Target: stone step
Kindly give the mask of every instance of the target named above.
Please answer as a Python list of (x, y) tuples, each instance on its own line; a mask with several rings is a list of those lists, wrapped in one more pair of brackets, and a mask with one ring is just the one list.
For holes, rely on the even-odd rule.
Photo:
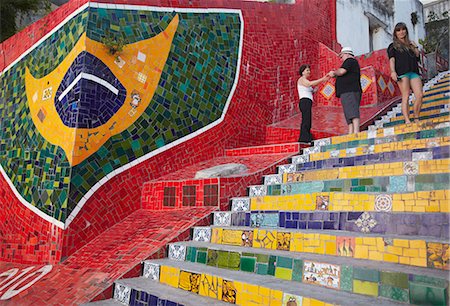
[[(351, 140), (346, 142), (342, 142), (335, 144), (331, 144), (331, 141), (325, 142), (326, 139), (318, 140), (313, 147), (304, 148), (301, 156), (310, 155), (314, 153), (323, 153), (330, 152), (330, 157), (333, 157), (332, 153), (336, 155), (336, 151), (343, 150), (348, 150), (351, 154), (351, 151), (359, 148), (367, 153), (371, 153), (368, 149), (374, 149), (374, 146), (391, 143), (407, 143), (408, 141), (430, 139), (450, 136), (450, 122), (446, 122), (430, 124), (420, 131), (410, 131), (399, 134), (395, 134), (394, 129), (384, 129), (383, 134), (376, 137), (373, 135), (368, 135), (368, 137), (364, 139)], [(294, 161), (296, 157), (293, 157), (293, 163), (299, 163)]]
[[(341, 257), (302, 253), (297, 253), (275, 250), (269, 250), (235, 246), (226, 246), (203, 242), (188, 241), (190, 242), (178, 242), (169, 246), (170, 254), (181, 254), (170, 259), (176, 260), (187, 261), (219, 268), (252, 273), (319, 286), (327, 287), (331, 285), (333, 289), (368, 295), (375, 293), (379, 296), (403, 302), (409, 302), (409, 295), (415, 296), (417, 290), (438, 290), (440, 300), (447, 301), (445, 291), (448, 287), (448, 273), (444, 271), (438, 271), (425, 268), (413, 267), (405, 267), (397, 264), (387, 263), (380, 264), (374, 261)], [(326, 267), (338, 272), (331, 283), (327, 283), (323, 275), (328, 273), (321, 273)], [(375, 292), (357, 291), (362, 284), (367, 288), (376, 288)], [(180, 250), (185, 248), (185, 252), (174, 252), (175, 249)], [(311, 267), (317, 268), (318, 272), (313, 272)], [(147, 270), (156, 270), (152, 267), (147, 267)], [(149, 265), (146, 261), (145, 265)]]
[(182, 290), (163, 284), (151, 279), (143, 277), (135, 277), (137, 278), (120, 279), (115, 282), (114, 293), (114, 298), (110, 300), (107, 300), (106, 304), (101, 303), (105, 301), (87, 304), (92, 306), (127, 305), (170, 306), (197, 306), (201, 305), (222, 306), (228, 305), (227, 303), (216, 300), (214, 300), (186, 291)]
[(295, 164), (287, 164), (278, 166), (277, 170), (277, 174), (292, 173), (309, 170), (327, 169), (351, 166), (359, 166), (390, 162), (403, 162), (423, 160), (429, 160), (449, 158), (450, 156), (450, 146), (445, 146), (441, 147), (437, 147), (418, 149), (413, 149), (371, 154), (361, 155), (357, 157), (333, 158), (328, 159)]
[[(431, 175), (427, 178), (437, 180), (441, 186), (428, 183), (420, 183), (412, 182), (422, 188), (421, 185), (430, 185), (427, 191), (403, 192), (410, 188), (411, 180), (409, 183), (406, 176), (404, 181), (391, 181), (391, 183), (396, 184), (399, 190), (404, 188), (402, 193), (395, 193), (391, 194), (383, 193), (345, 192), (324, 192), (318, 191), (314, 185), (306, 185), (305, 189), (310, 190), (310, 192), (298, 190), (299, 194), (287, 195), (277, 195), (252, 198), (248, 197), (232, 198), (232, 212), (252, 211), (303, 211), (326, 210), (331, 212), (336, 211), (382, 211), (405, 212), (441, 212), (450, 213), (450, 192), (446, 186), (450, 183), (448, 175)], [(380, 182), (384, 184), (389, 184), (388, 180)], [(415, 178), (424, 179), (419, 176)], [(377, 178), (371, 178), (376, 181)]]
[(301, 305), (337, 305), (347, 305), (351, 299), (353, 305), (389, 305), (403, 305), (386, 299), (359, 295), (343, 291), (339, 291), (304, 283), (289, 281), (282, 279), (271, 279), (266, 276), (254, 274), (250, 279), (247, 273), (222, 269), (190, 262), (162, 259), (149, 261), (153, 265), (160, 268), (160, 282), (189, 291), (195, 292), (213, 298), (225, 300), (233, 304), (249, 306), (254, 305), (286, 305), (290, 298), (293, 303), (295, 301)]
[[(213, 225), (221, 227), (244, 226), (255, 228), (294, 229), (305, 229), (347, 231), (354, 232), (370, 231), (372, 233), (392, 235), (415, 235), (445, 239), (449, 239), (449, 220), (450, 215), (446, 213), (403, 213), (381, 212), (371, 212), (363, 211), (347, 212), (341, 211), (337, 212), (323, 211), (264, 211), (242, 212), (227, 212), (214, 212), (214, 219)], [(371, 219), (374, 227), (370, 228), (364, 226), (366, 221)]]
[(315, 150), (304, 151), (312, 148), (306, 148), (303, 152), (303, 154), (292, 157), (291, 162), (295, 164), (310, 162), (310, 161), (325, 160), (331, 158), (355, 157), (369, 154), (384, 153), (404, 150), (423, 149), (427, 148), (448, 146), (450, 143), (450, 136), (446, 136), (440, 137), (416, 139), (398, 142), (391, 142), (371, 145), (361, 146), (345, 149), (320, 152), (320, 147), (311, 147)]
[[(345, 256), (362, 259), (367, 259), (382, 262), (389, 262), (411, 266), (426, 267), (443, 270), (449, 270), (449, 266), (445, 257), (445, 252), (449, 249), (448, 239), (442, 239), (419, 236), (385, 235), (366, 233), (357, 233), (346, 231), (318, 230), (304, 230), (286, 229), (280, 230), (264, 228), (236, 227), (195, 227), (193, 233), (193, 241), (211, 242), (217, 244), (241, 246), (247, 246), (255, 248), (272, 249), (337, 256)], [(371, 222), (366, 220), (365, 227), (371, 227)], [(427, 248), (433, 251), (427, 255)]]
[(433, 129), (440, 128), (441, 124), (448, 122), (447, 118), (442, 117), (433, 119), (420, 121), (416, 123), (408, 124), (400, 124), (390, 128), (379, 127), (373, 126), (369, 126), (367, 131), (363, 131), (358, 133), (353, 134), (349, 134), (316, 140), (314, 144), (321, 145), (322, 141), (324, 143), (322, 145), (337, 144), (359, 140), (362, 140), (370, 138), (378, 138), (420, 131)]
[[(421, 114), (419, 118), (420, 121), (438, 118), (445, 118), (446, 120), (450, 120), (449, 115), (450, 117), (450, 114), (448, 110), (444, 112), (433, 112), (432, 114), (424, 115)], [(396, 120), (383, 123), (383, 127), (392, 127), (399, 124), (404, 124), (404, 119), (400, 119)]]
[(124, 304), (114, 299), (108, 299), (104, 300), (101, 300), (99, 301), (82, 304), (79, 306), (123, 306)]
[[(450, 159), (438, 159), (434, 160), (425, 160), (401, 162), (384, 163), (380, 163), (368, 165), (339, 167), (327, 169), (311, 170), (289, 173), (268, 175), (264, 176), (264, 185), (255, 185), (249, 186), (249, 197), (268, 195), (274, 193), (267, 188), (272, 185), (281, 186), (288, 184), (290, 189), (295, 188), (293, 185), (300, 183), (311, 182), (320, 182), (332, 180), (355, 179), (362, 179), (378, 177), (411, 176), (449, 173), (450, 167)], [(280, 190), (280, 187), (275, 190)]]
[[(421, 111), (419, 119), (422, 120), (444, 116), (449, 116), (449, 110), (447, 106), (445, 104), (445, 106), (438, 108), (427, 110), (425, 110)], [(395, 124), (399, 122), (404, 123), (404, 118), (402, 114), (401, 113), (397, 113), (393, 118), (390, 118), (390, 124), (394, 125)], [(446, 103), (450, 102), (450, 99), (446, 98), (443, 102)], [(389, 124), (385, 124), (386, 127)]]

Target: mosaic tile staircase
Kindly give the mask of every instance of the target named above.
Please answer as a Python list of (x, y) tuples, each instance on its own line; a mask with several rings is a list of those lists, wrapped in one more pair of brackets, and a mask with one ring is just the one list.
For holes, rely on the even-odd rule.
[[(349, 304), (356, 305), (393, 304), (404, 303), (434, 305), (448, 304), (449, 204), (449, 134), (450, 123), (447, 117), (437, 116), (420, 122), (405, 125), (390, 119), (356, 135), (345, 135), (317, 141), (314, 147), (304, 149), (303, 154), (292, 158), (292, 164), (278, 166), (278, 174), (265, 176), (263, 185), (249, 187), (249, 197), (233, 198), (231, 212), (214, 212), (214, 227), (194, 227), (193, 241), (170, 244), (168, 259), (145, 261), (142, 277), (126, 283), (116, 282), (116, 298), (129, 291), (130, 305), (153, 305), (146, 300), (139, 304), (135, 296), (145, 296), (143, 288), (135, 284), (145, 280), (153, 288), (152, 280), (163, 284), (213, 298), (209, 303), (215, 300), (229, 300), (241, 305), (287, 305), (289, 299), (300, 301), (300, 305)], [(448, 88), (448, 77), (442, 76), (425, 96), (439, 95), (439, 88)], [(448, 103), (448, 99), (440, 99), (441, 105)], [(395, 117), (397, 113), (391, 111), (390, 116)]]

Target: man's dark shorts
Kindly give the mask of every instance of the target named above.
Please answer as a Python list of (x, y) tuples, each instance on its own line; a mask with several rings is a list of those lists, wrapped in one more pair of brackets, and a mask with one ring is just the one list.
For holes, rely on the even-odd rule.
[(347, 93), (343, 93), (340, 95), (341, 101), (341, 103), (343, 107), (345, 117), (347, 124), (351, 124), (352, 123), (352, 119), (356, 118), (360, 118), (360, 110), (359, 112), (361, 97), (361, 93), (359, 92), (345, 92)]

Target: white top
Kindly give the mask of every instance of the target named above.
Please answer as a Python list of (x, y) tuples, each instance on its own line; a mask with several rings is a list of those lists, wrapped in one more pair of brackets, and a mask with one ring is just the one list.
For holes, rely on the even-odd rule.
[(312, 100), (313, 100), (313, 87), (311, 86), (308, 87), (301, 85), (300, 80), (297, 85), (299, 97), (300, 99), (304, 98), (308, 98)]

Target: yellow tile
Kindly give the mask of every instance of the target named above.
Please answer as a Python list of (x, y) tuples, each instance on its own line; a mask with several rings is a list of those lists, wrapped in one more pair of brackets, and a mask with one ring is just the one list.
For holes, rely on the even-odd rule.
[(393, 246), (388, 245), (390, 246), (387, 246), (386, 251), (391, 254), (399, 255), (403, 255), (403, 248), (399, 247)]
[(353, 280), (353, 292), (356, 293), (378, 297), (378, 283), (365, 281), (357, 280)]
[(408, 257), (419, 257), (419, 250), (417, 249), (412, 249), (407, 248), (403, 249), (403, 256)]
[(410, 265), (425, 267), (427, 266), (427, 259), (425, 258), (411, 258), (410, 261)]
[(410, 240), (410, 248), (413, 249), (426, 249), (426, 244), (424, 240)]
[(310, 306), (325, 306), (325, 303), (321, 301), (314, 299), (311, 298), (310, 302)]
[(364, 237), (363, 240), (363, 244), (366, 245), (371, 245), (375, 246), (377, 243), (376, 238), (368, 237)]
[(399, 247), (407, 247), (408, 249), (409, 245), (409, 240), (401, 239), (394, 239), (393, 241), (393, 245)]
[(361, 245), (357, 245), (355, 246), (355, 250), (354, 257), (356, 258), (360, 258), (367, 259), (368, 257), (368, 246)]
[(399, 261), (399, 257), (397, 255), (389, 254), (384, 254), (383, 257), (384, 261), (398, 263)]
[(410, 265), (410, 258), (401, 256), (399, 258), (399, 263), (402, 264)]
[(326, 243), (325, 254), (330, 255), (336, 255), (336, 242), (332, 241), (327, 241)]
[(383, 259), (383, 254), (380, 252), (373, 251), (369, 251), (369, 257), (367, 257), (371, 260), (382, 261)]

